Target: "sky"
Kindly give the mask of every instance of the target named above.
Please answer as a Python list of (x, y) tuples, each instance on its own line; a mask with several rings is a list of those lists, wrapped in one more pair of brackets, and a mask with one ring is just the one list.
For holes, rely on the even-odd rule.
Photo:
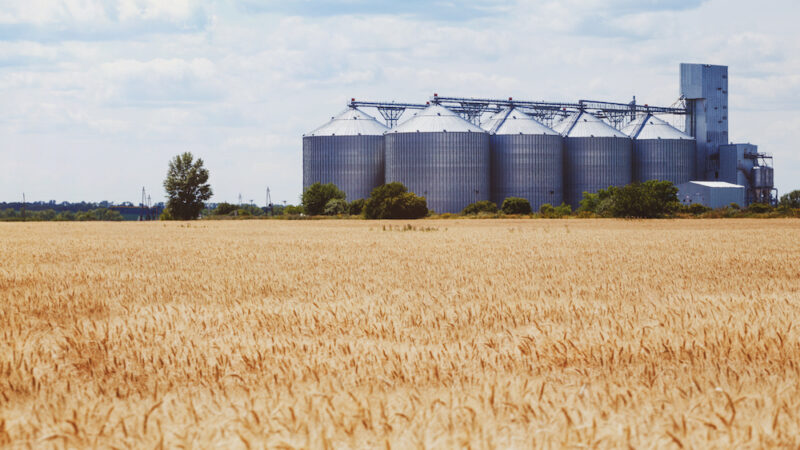
[(510, 1), (258, 0), (0, 0), (0, 201), (20, 201), (24, 191), (28, 200), (138, 202), (143, 186), (156, 202), (164, 199), (163, 181), (170, 158), (186, 150), (203, 159), (210, 172), (214, 202), (245, 200), (264, 205), (267, 186), (274, 202), (297, 203), (302, 187), (302, 136), (345, 108), (349, 99), (423, 102), (433, 95), (563, 101), (587, 99), (628, 102), (634, 94), (640, 104), (671, 105), (679, 98), (679, 63), (684, 62), (729, 65), (730, 140), (753, 143), (775, 157), (775, 183), (781, 194), (800, 186), (800, 31), (800, 3), (795, 0), (529, 0)]

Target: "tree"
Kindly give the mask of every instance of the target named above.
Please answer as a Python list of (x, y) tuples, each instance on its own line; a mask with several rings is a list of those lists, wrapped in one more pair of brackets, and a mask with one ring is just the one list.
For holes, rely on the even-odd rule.
[(303, 214), (304, 211), (302, 206), (288, 205), (284, 207), (283, 208), (283, 214), (286, 215), (298, 215)]
[(512, 214), (516, 215), (527, 214), (532, 214), (532, 209), (530, 203), (527, 199), (515, 197), (507, 197), (503, 202), (501, 207), (502, 211), (506, 214)]
[(480, 213), (485, 213), (494, 214), (498, 212), (498, 209), (496, 203), (487, 200), (483, 200), (471, 204), (466, 207), (462, 211), (462, 215), (476, 215)]
[(691, 204), (686, 207), (686, 211), (694, 215), (700, 215), (712, 210), (708, 207), (700, 203), (694, 203), (692, 204)]
[(539, 212), (543, 218), (561, 218), (565, 216), (569, 216), (572, 212), (572, 210), (570, 206), (562, 202), (561, 206), (555, 207), (548, 203), (543, 204), (540, 208)]
[(332, 183), (322, 184), (318, 182), (308, 187), (302, 194), (302, 205), (307, 215), (321, 215), (325, 213), (325, 207), (328, 202), (333, 199), (340, 199), (344, 200), (346, 197), (345, 193), (339, 189), (336, 185)]
[(335, 215), (346, 214), (348, 211), (348, 203), (343, 199), (339, 198), (335, 198), (330, 200), (326, 203), (324, 211), (325, 215)]
[(763, 213), (767, 213), (772, 211), (772, 206), (768, 204), (762, 203), (751, 203), (747, 208), (749, 212), (760, 214)]
[(611, 186), (607, 189), (600, 189), (596, 194), (584, 192), (579, 211), (591, 212), (604, 217), (625, 217), (648, 218), (662, 217), (678, 210), (680, 206), (677, 196), (678, 189), (669, 181), (650, 180), (643, 183), (634, 183), (621, 187)]
[(780, 206), (784, 208), (791, 208), (793, 209), (800, 208), (800, 190), (795, 190), (780, 197)]
[(364, 209), (366, 201), (365, 199), (357, 199), (349, 203), (348, 209), (350, 215), (361, 215)]
[(189, 151), (174, 157), (169, 163), (169, 168), (164, 184), (168, 199), (167, 206), (172, 217), (178, 220), (192, 220), (197, 218), (204, 207), (204, 202), (210, 198), (213, 193), (211, 187), (207, 182), (209, 177), (209, 172), (204, 166), (203, 160), (199, 158), (195, 161), (193, 156)]
[(406, 187), (401, 183), (397, 182), (393, 182), (377, 187), (372, 190), (370, 197), (366, 202), (364, 209), (365, 216), (369, 219), (414, 219), (425, 217), (428, 212), (426, 199), (408, 191)]
[(212, 212), (213, 215), (229, 215), (234, 212), (238, 210), (238, 206), (236, 205), (225, 202), (220, 202), (222, 203), (218, 203), (216, 207)]

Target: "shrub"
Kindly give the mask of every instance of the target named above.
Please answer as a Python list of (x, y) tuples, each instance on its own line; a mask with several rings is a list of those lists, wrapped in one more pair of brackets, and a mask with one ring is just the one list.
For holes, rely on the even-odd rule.
[(238, 206), (225, 202), (220, 203), (216, 205), (218, 206), (210, 213), (213, 215), (229, 215), (234, 212), (238, 210)]
[(738, 204), (734, 202), (729, 205), (728, 208), (735, 210), (739, 210), (741, 209), (739, 205)]
[(560, 218), (571, 215), (572, 211), (570, 206), (562, 202), (561, 206), (554, 207), (550, 204), (546, 203), (541, 206), (539, 210), (540, 215), (545, 218)]
[(350, 215), (361, 215), (364, 209), (366, 201), (365, 199), (357, 199), (349, 203), (348, 207), (348, 211)]
[(325, 206), (324, 211), (324, 215), (337, 215), (346, 214), (348, 211), (348, 203), (343, 199), (339, 198), (335, 198), (328, 201)]
[(291, 216), (303, 214), (304, 213), (303, 206), (288, 205), (283, 208), (283, 214)]
[(428, 214), (427, 203), (424, 197), (420, 197), (408, 191), (406, 187), (401, 183), (397, 182), (393, 182), (375, 188), (371, 193), (370, 197), (366, 202), (364, 208), (365, 216), (369, 219), (414, 219), (424, 217)]
[(332, 183), (322, 184), (317, 182), (308, 187), (302, 194), (302, 203), (305, 213), (309, 215), (321, 215), (325, 213), (325, 208), (328, 202), (333, 199), (345, 199), (345, 193)]
[(748, 212), (760, 214), (763, 213), (770, 213), (773, 209), (771, 205), (763, 203), (752, 203), (747, 208)]
[(498, 208), (496, 203), (487, 200), (483, 200), (471, 204), (466, 207), (462, 210), (462, 215), (476, 215), (480, 213), (488, 213), (493, 214), (498, 212)]
[(795, 190), (784, 195), (780, 199), (780, 206), (786, 209), (796, 209), (800, 208), (800, 190)]
[(669, 181), (650, 180), (643, 183), (634, 183), (621, 187), (611, 186), (607, 189), (601, 189), (596, 194), (584, 192), (579, 211), (584, 212), (591, 212), (604, 217), (626, 217), (649, 218), (662, 217), (673, 213), (681, 208), (677, 196), (678, 189)]
[(516, 214), (514, 215), (531, 214), (532, 212), (530, 203), (527, 199), (515, 197), (507, 197), (503, 202), (501, 207), (502, 211), (506, 214)]
[(698, 215), (703, 214), (711, 210), (712, 209), (708, 207), (699, 203), (693, 203), (686, 207), (686, 212), (687, 212), (694, 215)]

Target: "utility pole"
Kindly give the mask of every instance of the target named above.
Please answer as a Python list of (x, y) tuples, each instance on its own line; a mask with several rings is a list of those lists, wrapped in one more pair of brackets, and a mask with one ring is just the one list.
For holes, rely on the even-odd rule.
[(23, 221), (26, 221), (26, 212), (25, 207), (26, 201), (25, 194), (24, 192), (22, 193), (23, 199), (21, 210), (21, 216), (22, 214)]

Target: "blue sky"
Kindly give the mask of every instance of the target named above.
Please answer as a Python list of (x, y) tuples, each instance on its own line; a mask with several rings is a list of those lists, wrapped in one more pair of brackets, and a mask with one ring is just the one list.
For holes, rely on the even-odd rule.
[(431, 94), (570, 101), (583, 98), (628, 102), (633, 94), (642, 103), (671, 105), (678, 97), (678, 64), (685, 61), (729, 65), (731, 140), (754, 143), (775, 156), (777, 187), (783, 192), (800, 187), (800, 93), (800, 34), (795, 23), (800, 11), (796, 1), (688, 0), (644, 0), (397, 1), (117, 0), (0, 0), (0, 187), (0, 200), (17, 201), (24, 190), (30, 200), (136, 201), (143, 185), (158, 199), (163, 198), (162, 182), (169, 157), (187, 150), (204, 159), (210, 171), (215, 201), (235, 201), (238, 196), (261, 203), (268, 185), (276, 201), (296, 202), (302, 187), (301, 137), (342, 109), (349, 98), (422, 102)]

